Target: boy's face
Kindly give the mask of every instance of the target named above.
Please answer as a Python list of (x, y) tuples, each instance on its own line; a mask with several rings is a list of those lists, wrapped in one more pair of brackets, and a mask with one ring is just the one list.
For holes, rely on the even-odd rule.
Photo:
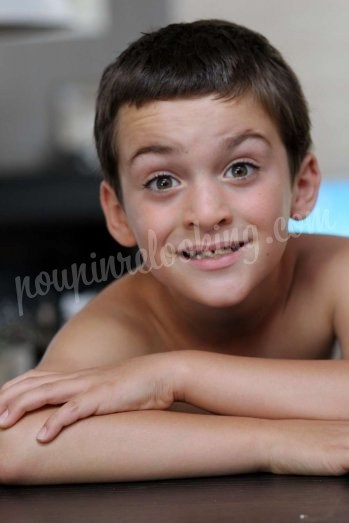
[(124, 105), (119, 111), (117, 143), (119, 158), (119, 169), (126, 219), (139, 247), (146, 251), (145, 264), (153, 270), (153, 275), (173, 293), (203, 304), (219, 307), (236, 305), (255, 292), (269, 276), (275, 273), (286, 247), (287, 222), (291, 212), (294, 196), (291, 184), (286, 151), (274, 124), (260, 105), (249, 97), (229, 100), (215, 99), (212, 95), (199, 98), (152, 102), (139, 108)]

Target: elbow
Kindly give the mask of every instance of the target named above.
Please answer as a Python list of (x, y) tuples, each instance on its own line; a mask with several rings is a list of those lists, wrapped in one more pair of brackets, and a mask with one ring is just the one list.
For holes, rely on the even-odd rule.
[(36, 450), (38, 446), (35, 437), (35, 433), (33, 429), (37, 429), (37, 422), (33, 425), (32, 421), (33, 415), (29, 414), (23, 418), (12, 427), (5, 429), (0, 429), (0, 484), (16, 485), (25, 484), (33, 484), (37, 475), (40, 464)]
[(0, 429), (0, 484), (17, 485), (31, 485), (45, 483), (45, 467), (49, 460), (47, 454), (43, 452), (42, 446), (36, 439), (36, 435), (42, 425), (49, 415), (54, 409), (45, 408), (26, 415), (11, 428), (4, 429)]
[(18, 449), (16, 427), (6, 429), (0, 429), (0, 484), (8, 484), (8, 485), (21, 483), (21, 477), (22, 475), (21, 470), (20, 445)]

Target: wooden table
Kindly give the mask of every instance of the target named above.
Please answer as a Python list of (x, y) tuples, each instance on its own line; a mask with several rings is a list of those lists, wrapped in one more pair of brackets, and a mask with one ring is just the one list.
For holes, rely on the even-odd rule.
[(225, 477), (129, 483), (24, 487), (0, 486), (0, 523), (104, 523), (108, 522), (127, 523), (140, 523), (144, 522), (161, 523), (231, 522), (244, 523), (256, 523), (263, 522), (274, 523), (318, 522), (349, 523), (349, 478), (278, 476), (262, 474)]

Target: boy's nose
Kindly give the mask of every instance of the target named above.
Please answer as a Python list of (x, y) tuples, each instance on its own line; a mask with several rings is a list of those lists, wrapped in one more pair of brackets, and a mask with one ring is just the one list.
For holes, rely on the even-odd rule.
[(227, 188), (220, 186), (219, 182), (211, 183), (205, 183), (204, 181), (195, 185), (187, 195), (184, 212), (184, 227), (190, 228), (199, 226), (201, 229), (209, 231), (218, 225), (226, 225), (232, 222), (232, 217), (231, 208), (227, 196)]

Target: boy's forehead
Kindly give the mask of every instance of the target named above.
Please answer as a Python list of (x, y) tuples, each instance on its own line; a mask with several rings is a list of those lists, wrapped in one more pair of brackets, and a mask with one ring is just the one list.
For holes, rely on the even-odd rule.
[(170, 114), (177, 120), (185, 119), (189, 120), (189, 115), (195, 114), (198, 117), (204, 118), (215, 114), (218, 118), (226, 115), (230, 117), (233, 112), (237, 120), (240, 113), (244, 118), (249, 114), (251, 118), (255, 117), (260, 118), (270, 119), (263, 107), (253, 96), (247, 95), (239, 97), (229, 98), (218, 97), (214, 95), (206, 95), (206, 96), (147, 101), (140, 105), (132, 104), (125, 104), (120, 107), (118, 114), (118, 124), (121, 131), (124, 126), (152, 123), (154, 121), (164, 124), (171, 124), (166, 117)]
[(131, 104), (121, 106), (117, 117), (116, 138), (119, 154), (124, 152), (126, 156), (132, 155), (132, 151), (143, 144), (162, 142), (167, 139), (174, 142), (182, 143), (198, 136), (222, 139), (226, 136), (232, 136), (240, 134), (247, 129), (253, 132), (272, 138), (278, 137), (278, 132), (276, 126), (260, 103), (248, 95), (238, 98), (223, 99), (213, 95), (192, 98), (184, 98), (147, 102), (139, 106)]

